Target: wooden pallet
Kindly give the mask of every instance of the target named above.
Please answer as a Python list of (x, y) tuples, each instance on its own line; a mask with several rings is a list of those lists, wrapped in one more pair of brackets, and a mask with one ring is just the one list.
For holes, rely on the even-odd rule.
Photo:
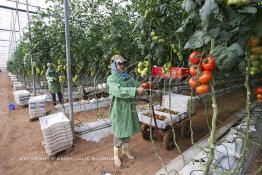
[(73, 148), (73, 145), (69, 147), (68, 146), (64, 147), (61, 148), (51, 153), (50, 153), (46, 147), (46, 144), (44, 140), (41, 141), (41, 142), (44, 147), (46, 152), (48, 155), (50, 161), (53, 161), (57, 159), (55, 158), (59, 155), (57, 154), (70, 154), (68, 153), (72, 152)]

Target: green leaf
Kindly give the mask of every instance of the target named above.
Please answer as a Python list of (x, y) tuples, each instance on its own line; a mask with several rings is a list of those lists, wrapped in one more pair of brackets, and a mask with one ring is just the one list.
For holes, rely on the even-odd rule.
[(224, 46), (220, 45), (216, 46), (211, 52), (211, 54), (215, 57), (218, 68), (224, 70), (229, 70), (231, 69), (238, 64), (241, 60), (242, 59), (240, 59), (244, 52), (243, 51), (241, 47), (238, 43), (234, 43), (229, 47)]
[(206, 0), (204, 6), (200, 9), (199, 14), (200, 12), (200, 17), (202, 21), (203, 26), (208, 26), (210, 18), (212, 14), (218, 14), (219, 10), (218, 6), (215, 0)]
[(224, 31), (220, 31), (217, 38), (218, 38), (218, 41), (229, 41), (231, 39), (232, 35), (231, 33)]
[(237, 11), (239, 12), (242, 13), (251, 13), (252, 14), (257, 13), (257, 8), (249, 6), (245, 7), (242, 9)]
[(241, 74), (245, 74), (246, 65), (245, 61), (243, 61), (239, 63), (238, 68), (240, 71), (241, 72), (243, 73)]
[(211, 29), (210, 29), (208, 33), (209, 33), (209, 35), (215, 38), (217, 37), (220, 32), (220, 28), (213, 28)]
[(150, 45), (150, 49), (153, 49), (155, 45), (155, 42), (151, 42)]
[(240, 56), (243, 55), (243, 51), (241, 47), (238, 43), (234, 43), (229, 47), (226, 49), (230, 52), (233, 52), (236, 56)]
[(190, 48), (191, 49), (199, 48), (208, 43), (211, 39), (211, 37), (204, 32), (202, 31), (195, 31), (193, 35), (189, 38), (188, 42), (185, 44), (184, 48), (186, 49)]
[(191, 13), (193, 10), (194, 12), (195, 7), (196, 9), (196, 5), (195, 1), (191, 0), (184, 0), (182, 4), (182, 7), (186, 12)]

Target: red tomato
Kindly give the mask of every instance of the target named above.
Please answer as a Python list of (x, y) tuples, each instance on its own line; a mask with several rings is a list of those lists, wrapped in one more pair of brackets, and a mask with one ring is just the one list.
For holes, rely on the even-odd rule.
[(193, 89), (195, 89), (198, 85), (198, 81), (196, 80), (192, 77), (188, 80), (189, 86)]
[(257, 99), (262, 100), (262, 94), (257, 94), (256, 98), (257, 96)]
[(195, 51), (191, 53), (189, 57), (189, 61), (193, 64), (199, 64), (199, 63), (201, 59), (202, 52), (199, 52)]
[(256, 47), (259, 43), (259, 38), (255, 36), (251, 36), (250, 40), (249, 38), (249, 43), (248, 43), (250, 47)]
[(213, 57), (210, 55), (204, 59), (201, 64), (201, 67), (205, 70), (212, 71), (215, 67), (216, 65), (214, 57)]
[(191, 66), (189, 70), (190, 75), (192, 76), (196, 76), (197, 74), (197, 70), (195, 69), (198, 69), (194, 66)]
[(198, 81), (202, 84), (208, 84), (210, 80), (211, 82), (212, 78), (212, 73), (208, 71), (203, 71), (201, 76), (200, 76)]
[(262, 100), (261, 99), (257, 99), (258, 102), (262, 103)]
[(258, 94), (262, 94), (262, 87), (258, 87), (256, 90), (257, 95)]
[(209, 90), (209, 88), (207, 84), (203, 84), (201, 85), (196, 87), (196, 93), (199, 94), (204, 94), (208, 92)]
[(149, 89), (155, 89), (156, 87), (156, 85), (152, 82), (150, 82), (148, 83)]
[(142, 88), (147, 89), (149, 89), (149, 83), (145, 82), (146, 83), (142, 83)]

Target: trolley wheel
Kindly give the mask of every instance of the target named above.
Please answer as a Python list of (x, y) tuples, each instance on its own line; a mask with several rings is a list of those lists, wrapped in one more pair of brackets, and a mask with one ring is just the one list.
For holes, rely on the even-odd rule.
[(168, 129), (164, 134), (163, 139), (164, 146), (166, 150), (170, 150), (174, 149), (175, 145), (175, 143), (173, 137), (173, 133), (172, 129)]
[(181, 136), (185, 138), (189, 138), (191, 133), (190, 128), (190, 121), (185, 121), (187, 122), (184, 122), (181, 128)]
[[(144, 124), (142, 124), (141, 127), (142, 132), (142, 136), (144, 140), (150, 140), (150, 126), (148, 126)], [(153, 133), (153, 129), (152, 127), (152, 131)]]

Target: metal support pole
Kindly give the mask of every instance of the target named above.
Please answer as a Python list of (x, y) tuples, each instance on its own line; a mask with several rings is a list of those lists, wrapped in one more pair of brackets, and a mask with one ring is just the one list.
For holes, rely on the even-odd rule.
[[(18, 9), (19, 0), (15, 0), (16, 4), (16, 13), (18, 22), (19, 36), (19, 40), (20, 42), (22, 38), (21, 37), (21, 29), (20, 22), (20, 18), (19, 14)], [(22, 70), (24, 85), (26, 86), (25, 76), (25, 72), (24, 65)]]
[[(30, 51), (29, 51), (30, 53), (32, 48), (31, 29), (30, 22), (29, 13), (28, 0), (26, 0), (27, 17), (28, 21), (29, 37), (30, 47)], [(29, 54), (30, 58), (32, 73), (33, 78), (33, 82), (34, 96), (36, 96), (36, 90), (35, 77), (34, 64), (33, 66), (32, 54)]]
[[(13, 34), (12, 29), (13, 29), (12, 22), (13, 20), (10, 22), (10, 26), (11, 32), (10, 30), (9, 40), (0, 40), (1, 41), (9, 41), (8, 52), (8, 59), (10, 59), (12, 47)], [(13, 19), (13, 11), (11, 11), (11, 15), (12, 17), (11, 18)]]
[(16, 1), (16, 13), (18, 22), (19, 36), (19, 40), (21, 40), (21, 32), (20, 21), (18, 9), (18, 5), (19, 1), (17, 0)]
[(66, 45), (66, 49), (67, 67), (67, 72), (68, 86), (68, 90), (69, 108), (69, 116), (72, 124), (74, 124), (73, 111), (72, 91), (72, 83), (71, 66), (71, 62), (70, 45), (70, 30), (69, 17), (69, 13), (68, 0), (64, 0), (64, 4), (65, 22), (65, 33)]

